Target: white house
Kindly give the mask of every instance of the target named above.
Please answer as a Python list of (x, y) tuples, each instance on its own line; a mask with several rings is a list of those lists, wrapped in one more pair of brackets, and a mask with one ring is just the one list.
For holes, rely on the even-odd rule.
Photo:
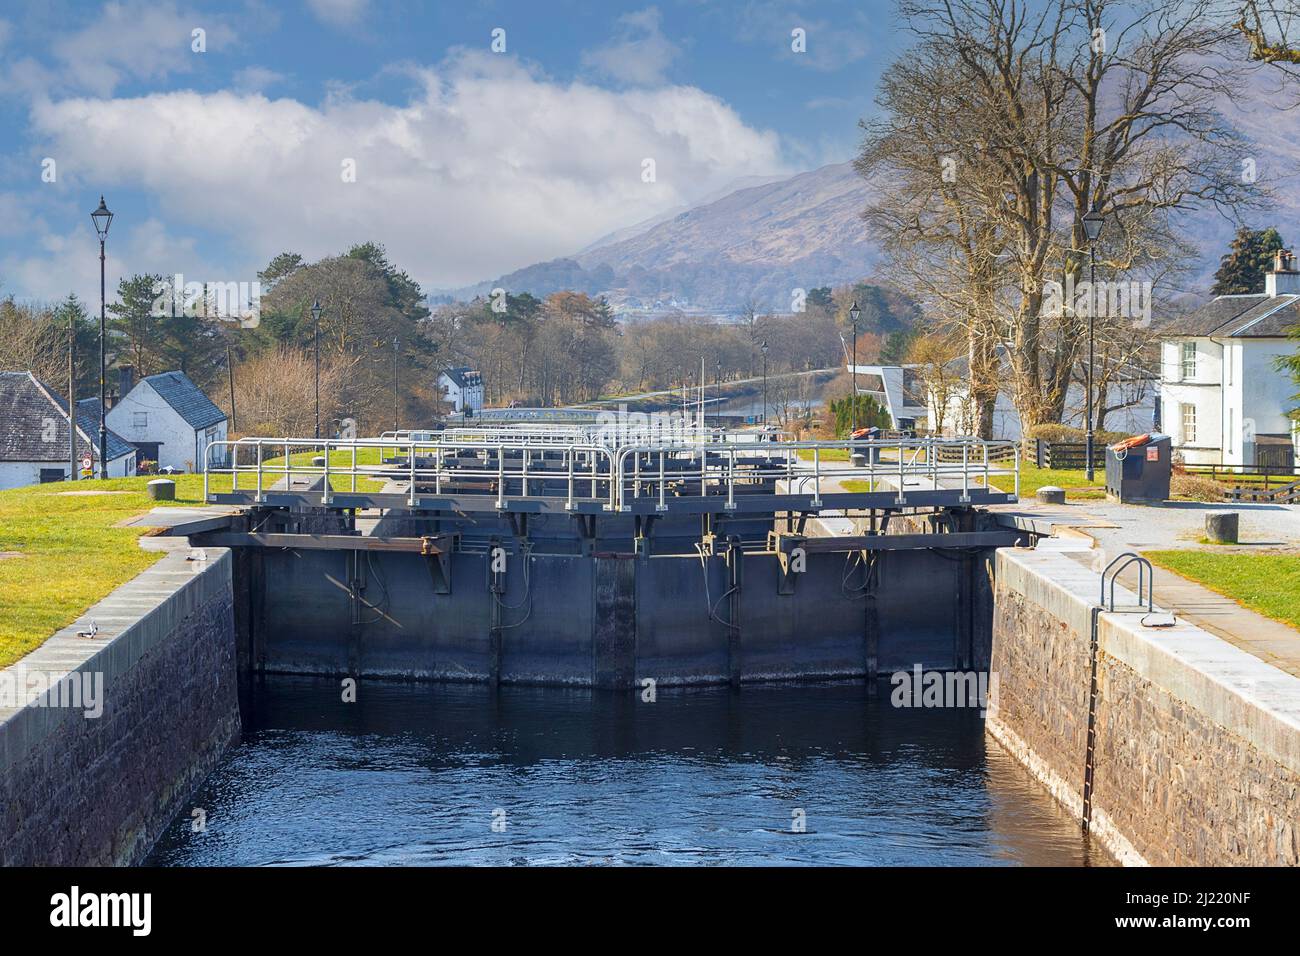
[(1287, 339), (1289, 330), (1300, 324), (1300, 276), (1294, 255), (1284, 249), (1277, 254), (1263, 294), (1219, 296), (1202, 307), (1162, 326), (1161, 417), (1164, 430), (1172, 436), (1173, 444), (1189, 464), (1215, 464), (1291, 468), (1297, 463), (1294, 423), (1287, 413), (1298, 404), (1292, 397), (1299, 389), (1289, 374), (1276, 368), (1276, 358), (1297, 351), (1297, 341)]
[[(67, 480), (71, 469), (67, 402), (29, 372), (0, 372), (0, 489), (47, 482)], [(90, 455), (94, 464), (93, 475), (99, 476), (98, 423), (98, 401), (76, 403), (76, 455), (78, 472), (85, 456)], [(130, 477), (136, 474), (136, 449), (110, 429), (106, 437), (108, 460), (108, 477)]]
[(468, 367), (455, 367), (446, 369), (440, 373), (437, 381), (440, 392), (456, 413), (474, 415), (482, 409), (484, 402), (484, 388), (480, 373)]
[[(1105, 405), (1109, 410), (1102, 424), (1105, 430), (1138, 434), (1153, 431), (1157, 386), (1153, 373), (1135, 366), (1121, 375), (1115, 375), (1105, 388)], [(969, 389), (964, 360), (953, 363), (952, 374), (958, 379), (950, 390), (944, 416), (943, 434), (949, 437), (971, 433), (973, 426)], [(993, 412), (992, 435), (993, 439), (1020, 440), (1023, 436), (1021, 419), (1008, 390), (1004, 388), (996, 396)], [(1079, 382), (1071, 382), (1067, 389), (1062, 424), (1079, 428), (1085, 428), (1085, 390)], [(925, 388), (927, 406), (926, 415), (929, 422), (938, 421), (936, 397)], [(1002, 382), (1009, 380), (1009, 372), (1003, 372)]]
[[(916, 366), (856, 365), (857, 392), (871, 396), (890, 413), (893, 430), (911, 430), (917, 427), (919, 421), (925, 419), (928, 413), (925, 397), (925, 388)], [(855, 367), (848, 364), (847, 369), (852, 373)]]
[(121, 390), (124, 396), (109, 410), (107, 418), (109, 425), (138, 449), (140, 458), (156, 462), (158, 468), (169, 468), (185, 472), (201, 472), (205, 466), (207, 445), (215, 441), (224, 441), (227, 436), (227, 417), (183, 372), (171, 371), (145, 377), (131, 389), (125, 380)]

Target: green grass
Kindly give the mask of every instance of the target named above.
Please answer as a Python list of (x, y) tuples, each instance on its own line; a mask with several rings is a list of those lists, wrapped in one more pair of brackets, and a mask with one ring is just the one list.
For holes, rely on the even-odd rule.
[(1143, 552), (1152, 562), (1221, 594), (1252, 610), (1293, 627), (1300, 628), (1300, 553), (1272, 553), (1244, 554), (1240, 552), (1212, 552), (1192, 550), (1155, 550)]
[[(1100, 471), (1096, 472), (1097, 480), (1089, 483), (1083, 470), (1059, 469), (1045, 469), (1022, 461), (1020, 467), (1020, 498), (1032, 498), (1040, 488), (1053, 485), (1065, 489), (1067, 500), (1096, 500), (1105, 498), (1104, 474)], [(1014, 480), (1010, 475), (992, 478), (993, 485), (1003, 491), (1010, 492), (1015, 490)]]
[[(148, 477), (53, 483), (0, 491), (0, 552), (17, 552), (17, 556), (0, 559), (0, 667), (6, 666), (26, 654), (117, 587), (158, 561), (162, 554), (140, 550), (137, 541), (144, 529), (113, 527), (127, 518), (146, 512), (158, 504), (147, 497), (145, 487)], [(176, 475), (177, 506), (202, 505), (202, 475)], [(59, 494), (68, 491), (117, 491), (129, 493), (84, 496)]]

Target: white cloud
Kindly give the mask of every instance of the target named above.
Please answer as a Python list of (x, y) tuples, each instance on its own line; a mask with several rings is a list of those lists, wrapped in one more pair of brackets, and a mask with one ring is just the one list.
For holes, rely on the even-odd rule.
[[(169, 231), (212, 230), (231, 237), (231, 246), (261, 262), (288, 248), (312, 257), (339, 252), (355, 241), (385, 241), (394, 260), (427, 285), (461, 285), (577, 250), (607, 232), (692, 200), (742, 176), (783, 171), (777, 134), (748, 127), (726, 103), (691, 86), (616, 92), (581, 83), (558, 84), (504, 57), (461, 52), (437, 68), (421, 71), (422, 90), (403, 106), (331, 96), (320, 107), (254, 94), (176, 92), (113, 100), (75, 99), (34, 105), (32, 127), (65, 167), (94, 182), (138, 188), (151, 197)], [(356, 160), (357, 182), (341, 182), (341, 162)], [(655, 159), (657, 182), (643, 182), (643, 161)], [(165, 262), (140, 262), (132, 271), (169, 268)]]
[(334, 26), (347, 26), (358, 22), (367, 7), (368, 0), (308, 0), (308, 6), (318, 18)]
[[(178, 9), (173, 2), (128, 1), (106, 3), (98, 18), (77, 31), (57, 37), (49, 44), (49, 59), (43, 62), (29, 56), (9, 62), (0, 73), (0, 89), (18, 90), (37, 97), (84, 91), (107, 97), (126, 79), (155, 80), (173, 74), (190, 72), (196, 67), (199, 57), (224, 49), (234, 41), (234, 33), (224, 22), (211, 15)], [(205, 31), (206, 54), (192, 51), (192, 32), (199, 27)]]
[(661, 15), (656, 7), (649, 8), (620, 16), (615, 39), (609, 45), (582, 53), (582, 63), (609, 77), (629, 84), (656, 85), (664, 82), (666, 71), (680, 54), (680, 48), (666, 37), (660, 29)]
[(264, 92), (271, 87), (284, 83), (286, 79), (285, 75), (273, 70), (259, 66), (250, 66), (236, 72), (232, 79), (232, 87), (235, 92), (242, 93), (253, 93)]

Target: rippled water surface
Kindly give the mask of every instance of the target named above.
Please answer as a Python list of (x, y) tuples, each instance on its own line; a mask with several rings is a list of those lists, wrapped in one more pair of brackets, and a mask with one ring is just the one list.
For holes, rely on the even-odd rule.
[(206, 813), (206, 830), (193, 833), (190, 809), (177, 816), (149, 860), (163, 865), (406, 864), (656, 864), (1075, 865), (1107, 861), (1088, 847), (1074, 824), (1015, 762), (984, 736), (982, 722), (974, 710), (894, 710), (885, 682), (873, 694), (857, 683), (675, 691), (661, 689), (654, 704), (630, 694), (544, 689), (362, 682), (357, 703), (341, 703), (338, 681), (273, 676), (259, 682), (248, 701), (244, 739), (202, 786), (191, 804)]

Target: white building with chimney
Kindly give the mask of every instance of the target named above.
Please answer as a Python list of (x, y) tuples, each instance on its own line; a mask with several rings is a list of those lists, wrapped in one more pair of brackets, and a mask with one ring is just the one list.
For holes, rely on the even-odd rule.
[(1215, 464), (1292, 469), (1300, 456), (1295, 421), (1288, 414), (1300, 404), (1294, 397), (1300, 388), (1287, 371), (1277, 369), (1277, 358), (1300, 350), (1300, 342), (1287, 336), (1300, 324), (1300, 274), (1295, 256), (1287, 249), (1277, 252), (1262, 294), (1221, 295), (1197, 310), (1161, 326), (1161, 371), (1160, 394), (1162, 428), (1188, 464)]
[(476, 415), (484, 406), (484, 385), (479, 371), (466, 367), (455, 367), (443, 370), (438, 377), (437, 384), (444, 401), (448, 402), (456, 414)]

